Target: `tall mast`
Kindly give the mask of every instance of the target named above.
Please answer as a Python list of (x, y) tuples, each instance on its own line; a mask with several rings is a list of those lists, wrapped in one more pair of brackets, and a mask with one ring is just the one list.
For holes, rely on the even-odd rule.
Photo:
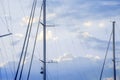
[(113, 21), (113, 66), (114, 76), (114, 80), (116, 80), (116, 60), (115, 57), (116, 59), (115, 54), (115, 21)]
[(43, 0), (43, 61), (44, 59), (43, 64), (43, 80), (46, 80), (46, 0)]

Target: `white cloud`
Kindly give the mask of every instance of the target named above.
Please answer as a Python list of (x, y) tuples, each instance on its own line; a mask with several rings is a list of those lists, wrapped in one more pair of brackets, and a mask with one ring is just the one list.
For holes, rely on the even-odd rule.
[(54, 37), (53, 39), (54, 41), (58, 40), (58, 37)]
[(90, 21), (86, 21), (88, 22), (84, 22), (83, 24), (85, 27), (89, 27), (93, 25), (94, 24)]
[(30, 61), (30, 57), (31, 59), (30, 55), (28, 56), (27, 56), (24, 62), (24, 64), (25, 64)]
[(27, 24), (29, 20), (29, 18), (28, 17), (24, 17), (23, 16), (22, 21)]
[(81, 35), (85, 38), (92, 36), (89, 32), (85, 32), (81, 33)]
[[(57, 62), (67, 61), (71, 61), (75, 59), (75, 58), (79, 58), (81, 56), (74, 56), (71, 54), (69, 54), (65, 53), (64, 55), (60, 56), (59, 57), (52, 60), (52, 61)], [(98, 56), (91, 55), (87, 54), (86, 56), (83, 56), (84, 58), (89, 59), (95, 61), (102, 59)]]
[(50, 20), (56, 17), (56, 13), (49, 13), (47, 16), (47, 20)]
[(0, 67), (4, 67), (8, 62), (1, 62), (0, 65)]
[(22, 38), (24, 35), (20, 33), (16, 33), (15, 36), (19, 38)]
[[(46, 39), (49, 40), (58, 40), (58, 37), (57, 37), (53, 35), (52, 31), (48, 30), (47, 29), (46, 35)], [(41, 31), (37, 38), (37, 40), (43, 40), (43, 31)]]
[(93, 60), (97, 61), (95, 60), (99, 60), (102, 59), (98, 56), (87, 54), (85, 57), (89, 59)]
[[(29, 17), (27, 16), (23, 17), (22, 20), (21, 25), (25, 25), (28, 24), (29, 20)], [(56, 17), (56, 14), (54, 13), (49, 13), (47, 16), (47, 20), (50, 20)], [(34, 23), (38, 22), (39, 18), (40, 17), (34, 17), (33, 22)], [(41, 20), (42, 20), (42, 19), (41, 18)]]
[(105, 22), (102, 22), (102, 20), (100, 21), (91, 21), (85, 22), (84, 21), (83, 26), (88, 27), (94, 27), (92, 28), (98, 27), (102, 28), (105, 27)]
[(112, 78), (106, 78), (103, 80), (115, 80)]
[(71, 54), (67, 54), (65, 53), (64, 55), (59, 57), (55, 59), (52, 60), (55, 61), (60, 62), (63, 61), (70, 61), (74, 59), (76, 57)]
[[(29, 20), (29, 18), (30, 17), (26, 16), (22, 18), (22, 22), (21, 25), (25, 25), (28, 24)], [(33, 23), (36, 23), (37, 22), (39, 18), (37, 17), (36, 16), (33, 20)]]
[(99, 27), (103, 28), (104, 26), (105, 28), (105, 24), (103, 23), (99, 23), (99, 25), (98, 23)]

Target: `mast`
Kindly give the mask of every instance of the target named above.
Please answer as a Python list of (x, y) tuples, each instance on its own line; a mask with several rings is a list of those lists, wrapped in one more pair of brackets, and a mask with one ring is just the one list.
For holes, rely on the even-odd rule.
[(115, 21), (113, 21), (113, 66), (114, 76), (114, 80), (116, 80), (116, 62), (115, 59), (116, 61), (115, 57), (116, 59), (115, 54)]
[(43, 61), (44, 59), (43, 64), (43, 80), (46, 80), (46, 0), (43, 0)]

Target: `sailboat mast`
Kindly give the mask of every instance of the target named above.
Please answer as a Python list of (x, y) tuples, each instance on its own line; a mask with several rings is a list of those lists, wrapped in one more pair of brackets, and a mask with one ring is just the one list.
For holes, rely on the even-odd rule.
[(43, 64), (43, 80), (46, 80), (46, 0), (43, 0), (43, 61), (44, 59)]
[(115, 56), (115, 21), (113, 21), (113, 66), (114, 76), (114, 80), (116, 80), (116, 62), (115, 59), (116, 61)]

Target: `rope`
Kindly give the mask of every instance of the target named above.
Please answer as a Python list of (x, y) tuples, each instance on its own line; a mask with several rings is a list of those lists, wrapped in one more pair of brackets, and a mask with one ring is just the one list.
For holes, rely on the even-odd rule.
[(112, 33), (111, 33), (107, 47), (105, 56), (102, 68), (100, 75), (100, 76), (99, 80), (103, 80), (102, 79), (104, 68), (106, 61), (107, 57), (110, 44), (111, 39), (112, 37)]

